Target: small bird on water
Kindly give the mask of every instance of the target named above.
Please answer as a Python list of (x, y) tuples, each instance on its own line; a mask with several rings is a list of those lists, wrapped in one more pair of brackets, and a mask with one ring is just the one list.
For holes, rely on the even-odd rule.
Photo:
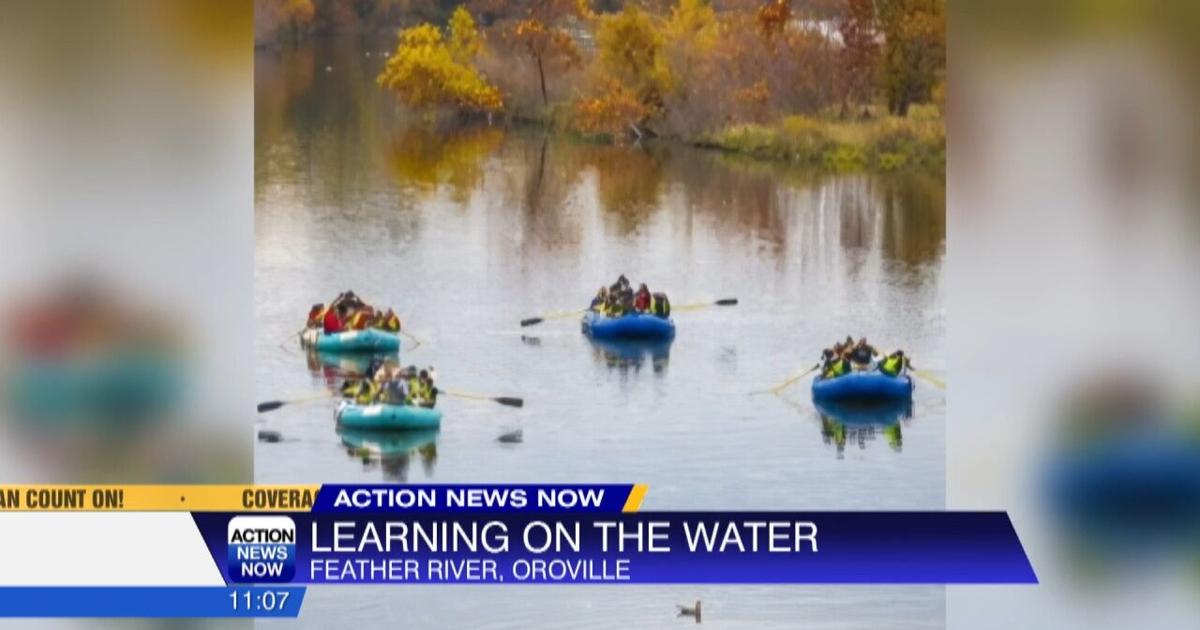
[(679, 611), (678, 616), (683, 617), (694, 617), (697, 623), (701, 622), (702, 613), (701, 602), (700, 600), (696, 600), (693, 606), (677, 605)]

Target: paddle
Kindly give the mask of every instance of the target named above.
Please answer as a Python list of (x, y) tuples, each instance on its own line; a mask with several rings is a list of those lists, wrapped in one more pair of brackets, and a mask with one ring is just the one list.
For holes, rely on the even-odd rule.
[(410, 352), (416, 349), (421, 345), (422, 345), (422, 341), (415, 336), (408, 332), (401, 329), (398, 333), (404, 336), (411, 340), (415, 344), (409, 350)]
[(540, 316), (522, 319), (520, 323), (522, 327), (530, 326), (542, 323), (542, 321), (566, 318), (583, 314), (587, 308), (571, 311), (551, 313)]
[(945, 389), (946, 386), (944, 382), (926, 371), (916, 369), (909, 365), (909, 369), (915, 374), (925, 380), (939, 389)]
[(523, 398), (513, 397), (494, 397), (442, 389), (439, 388), (438, 392), (444, 394), (455, 397), (473, 400), (492, 401), (504, 405), (518, 408), (523, 407), (524, 403)]
[(801, 373), (793, 377), (791, 377), (778, 384), (770, 389), (753, 392), (750, 395), (769, 394), (777, 394), (792, 384), (808, 375), (820, 367), (820, 363), (818, 363)]
[(672, 310), (677, 311), (685, 311), (696, 310), (713, 306), (733, 306), (738, 304), (738, 298), (724, 298), (711, 302), (705, 302), (689, 304), (676, 307)]
[(264, 413), (275, 410), (287, 405), (293, 405), (306, 403), (329, 398), (335, 394), (329, 393), (319, 395), (291, 400), (279, 400), (263, 402), (257, 405), (257, 413)]

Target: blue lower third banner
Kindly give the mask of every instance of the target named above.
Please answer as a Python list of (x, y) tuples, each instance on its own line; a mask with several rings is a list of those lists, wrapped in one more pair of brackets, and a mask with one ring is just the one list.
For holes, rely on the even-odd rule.
[(190, 618), (195, 617), (297, 617), (305, 594), (305, 587), (118, 587), (93, 587), (0, 587), (0, 617), (83, 617), (87, 618), (116, 617)]
[(573, 513), (480, 513), (345, 514), (312, 512), (271, 515), (248, 522), (228, 513), (196, 513), (192, 514), (227, 583), (249, 582), (340, 583), (634, 583), (778, 583), (941, 584), (1036, 583), (1036, 577), (1007, 515), (1002, 512), (735, 512), (650, 512), (615, 514)]

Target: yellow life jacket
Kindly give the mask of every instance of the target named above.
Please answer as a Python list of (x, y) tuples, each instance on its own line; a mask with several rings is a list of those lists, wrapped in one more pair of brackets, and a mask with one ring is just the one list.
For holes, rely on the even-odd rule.
[(325, 306), (320, 309), (312, 312), (306, 324), (311, 327), (321, 326), (329, 310), (329, 306)]
[(904, 366), (904, 358), (893, 354), (885, 358), (880, 364), (879, 368), (881, 372), (889, 376), (897, 376), (902, 370)]
[(354, 397), (357, 404), (364, 405), (371, 405), (375, 400), (379, 391), (379, 386), (372, 380), (363, 379), (360, 383)]
[(844, 375), (850, 371), (849, 361), (842, 357), (838, 357), (828, 366), (823, 375), (824, 378), (835, 378)]

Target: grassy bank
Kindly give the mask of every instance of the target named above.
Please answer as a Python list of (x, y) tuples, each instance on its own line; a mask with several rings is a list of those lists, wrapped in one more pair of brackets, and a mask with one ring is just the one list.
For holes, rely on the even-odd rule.
[[(866, 171), (893, 171), (906, 169), (941, 170), (945, 167), (945, 123), (935, 106), (914, 106), (908, 117), (897, 117), (879, 113), (869, 119), (844, 120), (834, 116), (787, 116), (773, 124), (737, 124), (692, 138), (657, 136), (658, 141), (677, 142), (765, 161), (782, 161), (837, 172)], [(528, 112), (509, 114), (509, 120), (515, 124), (532, 126), (567, 135), (578, 141), (606, 144), (615, 141), (609, 134), (589, 134), (578, 130), (569, 107), (559, 104)], [(634, 141), (633, 135), (622, 136), (621, 141)]]
[(931, 111), (916, 110), (909, 117), (901, 118), (888, 116), (856, 121), (790, 116), (770, 125), (748, 124), (733, 125), (717, 132), (706, 134), (693, 141), (698, 146), (717, 149), (764, 159), (784, 160), (839, 171), (870, 170), (890, 171), (908, 168), (945, 168), (945, 131), (942, 119)]

